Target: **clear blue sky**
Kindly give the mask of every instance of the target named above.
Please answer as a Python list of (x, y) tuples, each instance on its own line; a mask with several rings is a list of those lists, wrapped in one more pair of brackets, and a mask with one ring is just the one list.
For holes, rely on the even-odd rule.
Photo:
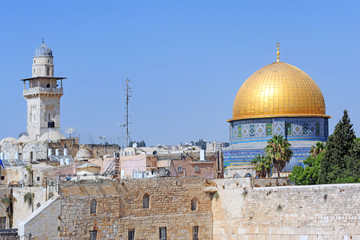
[(26, 103), (22, 96), (22, 84), (18, 79), (31, 77), (32, 58), (35, 48), (39, 46), (43, 37), (53, 51), (56, 76), (65, 76), (64, 93), (61, 104), (61, 124), (63, 132), (69, 126), (75, 127), (82, 143), (99, 141), (99, 136), (107, 136), (108, 141), (117, 143), (122, 131), (116, 124), (123, 123), (125, 98), (123, 88), (126, 77), (130, 78), (133, 90), (130, 107), (132, 122), (130, 126), (131, 136), (134, 140), (144, 140), (148, 145), (165, 144), (176, 144), (198, 139), (228, 141), (228, 119), (232, 118), (233, 101), (239, 88), (252, 73), (276, 59), (276, 41), (281, 42), (281, 60), (298, 67), (307, 73), (317, 82), (325, 98), (328, 115), (332, 116), (330, 123), (330, 133), (341, 117), (344, 109), (348, 110), (356, 132), (360, 135), (360, 66), (360, 28), (360, 1), (189, 1), (43, 1), (0, 1), (0, 31), (1, 101), (0, 138), (10, 136), (17, 137), (19, 133), (26, 131)]

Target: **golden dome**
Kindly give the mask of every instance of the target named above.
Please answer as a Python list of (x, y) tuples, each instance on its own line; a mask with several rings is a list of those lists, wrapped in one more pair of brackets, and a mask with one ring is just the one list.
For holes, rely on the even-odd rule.
[(233, 106), (233, 117), (230, 121), (245, 119), (261, 118), (284, 117), (330, 117), (325, 114), (325, 104), (323, 96), (317, 84), (303, 71), (289, 64), (281, 62), (275, 62), (264, 67), (257, 71), (248, 78), (238, 91)]

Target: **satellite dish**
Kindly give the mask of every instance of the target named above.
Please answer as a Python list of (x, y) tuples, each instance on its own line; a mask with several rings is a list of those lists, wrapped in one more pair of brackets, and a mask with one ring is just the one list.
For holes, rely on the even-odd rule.
[(138, 147), (137, 146), (137, 143), (133, 143), (132, 146), (134, 148)]
[(65, 133), (70, 135), (70, 139), (71, 138), (71, 134), (75, 132), (77, 130), (73, 127), (70, 127), (66, 129), (65, 132)]

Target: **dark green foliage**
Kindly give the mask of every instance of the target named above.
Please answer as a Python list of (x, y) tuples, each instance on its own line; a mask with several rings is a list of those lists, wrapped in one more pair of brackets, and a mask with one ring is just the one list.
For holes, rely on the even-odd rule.
[(324, 151), (325, 149), (325, 144), (322, 142), (318, 142), (313, 146), (311, 147), (310, 152), (311, 156), (314, 158), (318, 157), (316, 156), (318, 155)]
[(264, 155), (258, 155), (252, 160), (252, 164), (256, 165), (255, 166), (254, 169), (256, 172), (256, 177), (263, 178), (270, 177), (271, 171), (271, 159), (268, 157)]
[(322, 159), (324, 155), (324, 151), (315, 157), (310, 156), (304, 161), (305, 167), (305, 168), (298, 166), (294, 167), (292, 172), (289, 176), (290, 180), (294, 181), (296, 185), (314, 185), (318, 183), (320, 168), (321, 159)]
[(194, 145), (199, 147), (204, 150), (206, 149), (206, 141), (202, 140), (204, 139), (199, 139), (199, 141), (195, 142)]
[(278, 177), (280, 177), (280, 173), (285, 166), (287, 162), (289, 162), (292, 156), (293, 156), (293, 152), (290, 148), (291, 144), (285, 139), (284, 140), (283, 136), (278, 135), (274, 135), (272, 139), (268, 140), (267, 145), (265, 148), (266, 154), (270, 159), (272, 164), (276, 170), (278, 174)]
[(334, 183), (341, 181), (341, 179), (348, 179), (354, 171), (351, 170), (352, 166), (348, 163), (354, 164), (357, 169), (359, 159), (351, 159), (354, 157), (349, 155), (354, 146), (356, 137), (349, 118), (347, 111), (345, 110), (342, 118), (336, 126), (334, 132), (328, 139), (326, 143), (326, 150), (324, 156), (321, 161), (321, 165), (319, 177), (319, 183), (323, 184)]
[(134, 141), (130, 141), (128, 145), (128, 147), (132, 147), (135, 142), (137, 145), (137, 147), (146, 147), (146, 142), (145, 144), (144, 140), (143, 140), (139, 142)]

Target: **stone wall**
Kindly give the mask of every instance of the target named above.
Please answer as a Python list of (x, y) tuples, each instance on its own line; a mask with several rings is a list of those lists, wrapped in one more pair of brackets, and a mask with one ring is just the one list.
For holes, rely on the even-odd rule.
[(48, 201), (42, 206), (34, 211), (30, 216), (19, 223), (18, 227), (19, 235), (21, 240), (30, 239), (29, 237), (30, 235), (32, 240), (54, 240), (59, 239), (58, 234), (58, 217), (60, 214), (61, 208), (61, 200), (57, 197), (58, 198), (53, 198)]
[(216, 182), (218, 191), (212, 202), (213, 216), (213, 240), (234, 239), (282, 239), (320, 240), (360, 239), (360, 184), (325, 185), (309, 186), (256, 187), (252, 188), (251, 179), (223, 179), (213, 180)]
[[(22, 187), (20, 188), (13, 188), (13, 196), (15, 197), (16, 201), (14, 202), (13, 211), (13, 224), (14, 228), (17, 228), (20, 221), (22, 221), (32, 214), (32, 212), (33, 212), (40, 207), (46, 202), (46, 198), (48, 193), (46, 188), (40, 187)], [(24, 195), (28, 193), (30, 193), (29, 192), (34, 194), (34, 198), (33, 203), (34, 204), (30, 205), (26, 202), (24, 202)]]
[[(125, 181), (114, 181), (96, 182), (92, 181), (79, 183), (71, 182), (63, 182), (61, 188), (62, 200), (60, 222), (60, 239), (88, 239), (90, 230), (97, 230), (97, 239), (128, 239), (128, 230), (135, 229), (135, 239), (159, 239), (159, 227), (167, 227), (167, 239), (184, 240), (192, 239), (192, 230), (194, 226), (199, 226), (199, 239), (212, 239), (211, 194), (204, 192), (205, 186), (215, 185), (203, 178), (194, 177), (190, 178), (166, 178), (136, 179)], [(150, 197), (150, 208), (143, 208), (143, 195), (147, 193)], [(90, 202), (95, 199), (97, 203), (96, 213), (90, 214)], [(197, 201), (197, 210), (191, 210), (191, 201), (194, 197)]]

